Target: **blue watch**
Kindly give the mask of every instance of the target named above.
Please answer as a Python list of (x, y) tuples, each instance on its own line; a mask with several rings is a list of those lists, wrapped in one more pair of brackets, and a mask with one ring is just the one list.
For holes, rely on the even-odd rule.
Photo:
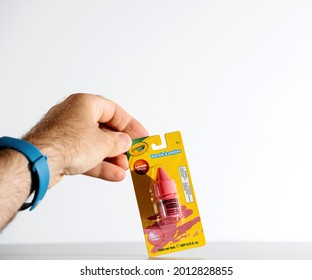
[(48, 189), (50, 178), (50, 174), (46, 156), (41, 153), (39, 149), (32, 144), (26, 141), (19, 139), (8, 137), (0, 137), (0, 149), (6, 148), (13, 149), (23, 154), (29, 161), (29, 165), (31, 173), (32, 179), (32, 190), (34, 190), (34, 196), (31, 202), (25, 202), (19, 210), (24, 210), (30, 208), (30, 210), (33, 210), (43, 198), (46, 193)]

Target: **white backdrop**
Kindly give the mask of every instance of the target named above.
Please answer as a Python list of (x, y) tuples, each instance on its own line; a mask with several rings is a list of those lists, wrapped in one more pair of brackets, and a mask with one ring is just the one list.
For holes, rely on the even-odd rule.
[[(193, 181), (208, 241), (312, 241), (312, 175), (312, 78), (312, 1), (229, 1), (177, 1), (33, 0), (0, 0), (0, 135), (20, 136), (33, 126), (49, 108), (70, 93), (85, 92), (101, 94), (116, 101), (144, 124), (152, 135), (181, 129), (183, 135)], [(144, 241), (131, 179), (129, 172), (124, 182), (112, 183), (81, 176), (68, 177), (50, 191), (36, 211), (19, 213), (15, 220), (0, 234), (0, 243), (75, 242), (119, 242)]]

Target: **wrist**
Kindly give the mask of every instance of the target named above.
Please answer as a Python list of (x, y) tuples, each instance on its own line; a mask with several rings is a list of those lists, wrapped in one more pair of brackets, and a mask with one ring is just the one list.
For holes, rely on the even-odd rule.
[(17, 151), (27, 158), (29, 162), (28, 168), (31, 174), (32, 182), (31, 184), (34, 195), (30, 202), (25, 202), (22, 206), (20, 210), (24, 210), (30, 208), (32, 211), (37, 205), (42, 200), (46, 193), (48, 189), (50, 181), (50, 172), (47, 160), (47, 156), (42, 154), (40, 150), (32, 144), (27, 141), (6, 136), (0, 137), (0, 149), (7, 148)]
[(46, 155), (47, 157), (47, 162), (49, 167), (50, 173), (50, 181), (49, 188), (50, 188), (56, 184), (61, 180), (64, 175), (65, 157), (65, 153), (59, 148), (57, 148), (57, 146), (54, 141), (48, 141), (35, 135), (28, 135), (22, 138), (22, 139), (32, 144), (38, 148), (42, 154)]

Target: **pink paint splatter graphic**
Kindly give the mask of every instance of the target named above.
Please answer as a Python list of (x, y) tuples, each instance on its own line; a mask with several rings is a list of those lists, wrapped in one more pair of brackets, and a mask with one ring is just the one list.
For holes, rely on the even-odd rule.
[[(152, 242), (149, 242), (154, 246), (151, 252), (154, 253), (158, 252), (168, 244), (171, 243), (178, 243), (181, 239), (189, 237), (191, 233), (187, 233), (196, 223), (200, 222), (200, 217), (196, 217), (190, 221), (183, 223), (180, 226), (179, 223), (165, 224), (157, 223), (157, 221), (152, 225), (146, 228), (144, 231), (145, 234), (148, 234), (149, 238), (152, 237)], [(184, 206), (182, 206), (182, 216), (185, 218), (189, 217), (194, 212), (190, 209), (188, 209)], [(197, 230), (193, 236), (199, 235)], [(160, 239), (159, 232), (163, 232)], [(147, 219), (151, 220), (156, 216), (151, 217)], [(154, 234), (158, 232), (158, 235)]]

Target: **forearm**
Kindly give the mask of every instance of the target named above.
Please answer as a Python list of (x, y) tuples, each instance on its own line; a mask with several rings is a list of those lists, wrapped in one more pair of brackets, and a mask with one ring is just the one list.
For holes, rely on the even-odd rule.
[(25, 156), (18, 152), (13, 150), (6, 149), (0, 151), (0, 209), (0, 230), (4, 228), (7, 223), (13, 218), (22, 205), (26, 200), (30, 193), (31, 189), (31, 174), (28, 165), (28, 161)]
[[(31, 193), (31, 188), (32, 182), (28, 159), (21, 153), (10, 149), (5, 149), (0, 151), (0, 226), (0, 230), (4, 228), (7, 223), (12, 219)], [(49, 141), (42, 140), (40, 133), (36, 134), (29, 133), (24, 139), (37, 147), (43, 154), (47, 156), (50, 173), (50, 178), (49, 187), (55, 185), (63, 176), (61, 164), (63, 158), (61, 153), (57, 151), (52, 143), (48, 143)]]

